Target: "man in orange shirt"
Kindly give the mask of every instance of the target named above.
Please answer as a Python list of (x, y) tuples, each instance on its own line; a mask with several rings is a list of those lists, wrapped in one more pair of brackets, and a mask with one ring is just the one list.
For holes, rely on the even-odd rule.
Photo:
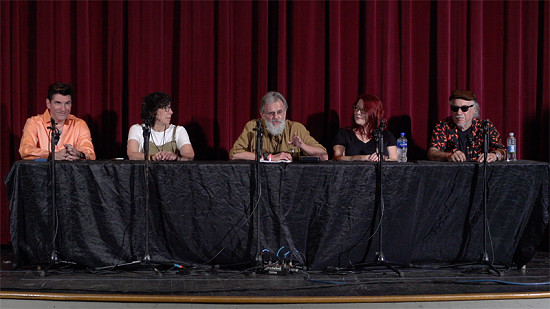
[(51, 144), (51, 118), (55, 123), (55, 127), (59, 133), (59, 139), (55, 146), (55, 159), (72, 161), (82, 159), (96, 160), (96, 156), (92, 142), (90, 131), (85, 121), (70, 114), (72, 103), (72, 88), (71, 84), (55, 83), (49, 86), (48, 95), (46, 102), (47, 108), (44, 114), (42, 114), (28, 118), (24, 128), (19, 150), (22, 159), (30, 159), (47, 158), (50, 156)]

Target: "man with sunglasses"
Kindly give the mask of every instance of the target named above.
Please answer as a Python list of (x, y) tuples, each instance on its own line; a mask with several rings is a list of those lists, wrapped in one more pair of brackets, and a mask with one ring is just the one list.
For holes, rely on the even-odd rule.
[[(261, 99), (260, 106), (260, 112), (261, 118), (259, 122), (264, 127), (263, 144), (261, 152), (264, 160), (271, 161), (291, 161), (298, 158), (301, 155), (305, 155), (318, 157), (322, 160), (328, 160), (328, 155), (325, 148), (312, 137), (307, 129), (299, 122), (291, 121), (286, 119), (286, 113), (288, 106), (286, 100), (282, 94), (278, 92), (273, 91), (268, 93)], [(244, 130), (235, 142), (229, 154), (231, 159), (256, 160), (256, 134), (255, 129), (258, 123), (258, 120), (251, 120), (245, 126)]]
[(489, 133), (489, 140), (487, 162), (499, 161), (505, 159), (506, 155), (504, 146), (501, 142), (500, 134), (491, 122), (479, 119), (479, 105), (473, 92), (466, 90), (454, 90), (449, 98), (451, 111), (451, 116), (438, 123), (433, 130), (431, 142), (427, 154), (429, 160), (457, 162), (472, 161), (483, 162), (485, 158), (483, 149), (484, 133), (484, 125)]

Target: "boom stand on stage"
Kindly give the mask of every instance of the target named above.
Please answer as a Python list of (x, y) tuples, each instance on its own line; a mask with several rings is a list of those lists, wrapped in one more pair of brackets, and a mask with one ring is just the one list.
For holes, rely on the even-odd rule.
[(377, 211), (379, 219), (378, 233), (379, 238), (378, 247), (376, 254), (375, 262), (356, 266), (362, 267), (379, 266), (383, 266), (398, 274), (401, 277), (405, 276), (402, 272), (393, 266), (398, 266), (387, 261), (383, 252), (383, 227), (384, 211), (383, 182), (384, 142), (384, 136), (385, 122), (382, 120), (378, 129), (372, 132), (377, 143), (376, 149), (379, 159), (377, 167), (377, 194), (378, 196)]
[(57, 210), (56, 197), (56, 177), (55, 146), (58, 142), (60, 138), (60, 134), (58, 130), (55, 125), (55, 121), (53, 117), (51, 117), (51, 125), (49, 128), (51, 133), (50, 138), (50, 152), (51, 154), (49, 163), (50, 167), (51, 184), (52, 226), (51, 228), (52, 232), (52, 239), (49, 265), (42, 271), (40, 273), (41, 276), (45, 276), (48, 271), (55, 265), (60, 263), (71, 264), (76, 264), (71, 262), (65, 261), (60, 261), (57, 249), (58, 216)]

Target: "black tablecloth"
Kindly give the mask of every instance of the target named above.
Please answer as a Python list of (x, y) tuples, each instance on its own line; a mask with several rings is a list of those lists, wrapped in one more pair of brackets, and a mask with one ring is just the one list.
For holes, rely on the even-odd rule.
[[(60, 258), (90, 267), (96, 267), (143, 260), (148, 253), (154, 263), (204, 263), (238, 267), (253, 263), (259, 235), (261, 249), (284, 253), (288, 252), (311, 269), (318, 270), (330, 266), (347, 266), (373, 261), (379, 248), (378, 231), (383, 231), (383, 251), (387, 260), (402, 264), (429, 264), (477, 261), (483, 249), (483, 206), (482, 163), (386, 162), (383, 168), (383, 222), (378, 221), (376, 185), (377, 164), (330, 162), (315, 164), (260, 164), (260, 199), (255, 199), (255, 164), (247, 162), (149, 162), (147, 170), (143, 161), (56, 162), (56, 205), (58, 212), (57, 245)], [(488, 164), (487, 251), (494, 263), (521, 266), (531, 259), (548, 223), (549, 164), (529, 161)], [(50, 167), (48, 162), (18, 161), (5, 179), (9, 191), (11, 235), (18, 265), (48, 263), (53, 239)], [(257, 209), (261, 219), (257, 234)]]

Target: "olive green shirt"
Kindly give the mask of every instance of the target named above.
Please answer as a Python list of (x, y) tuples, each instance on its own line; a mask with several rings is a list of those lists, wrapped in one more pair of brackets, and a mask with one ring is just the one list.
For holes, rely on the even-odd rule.
[[(266, 130), (264, 119), (260, 119), (264, 129), (262, 153), (271, 153), (276, 154), (282, 152), (286, 152), (292, 154), (293, 159), (297, 158), (301, 155), (309, 155), (306, 153), (302, 152), (300, 148), (293, 146), (288, 143), (294, 135), (295, 132), (305, 144), (327, 150), (311, 136), (309, 132), (301, 123), (288, 120), (285, 123), (285, 129), (279, 136), (274, 136)], [(254, 129), (256, 126), (256, 120), (255, 119), (248, 122), (245, 126), (242, 133), (235, 142), (229, 154), (230, 159), (235, 154), (243, 152), (256, 152), (256, 133)]]

